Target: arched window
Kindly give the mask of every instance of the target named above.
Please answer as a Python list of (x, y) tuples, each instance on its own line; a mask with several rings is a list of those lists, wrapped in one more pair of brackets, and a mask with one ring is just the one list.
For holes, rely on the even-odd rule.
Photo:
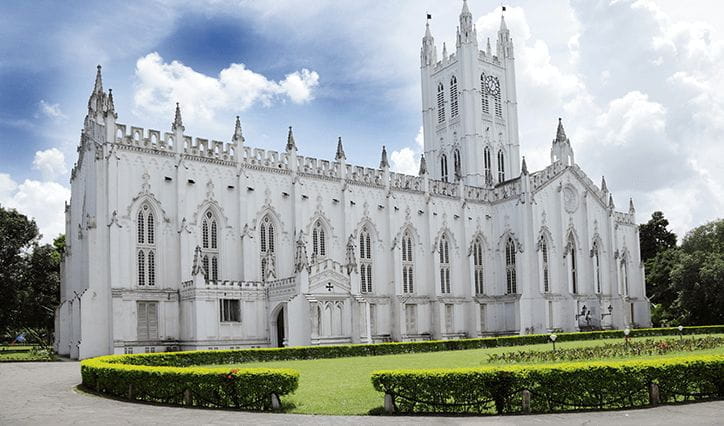
[(449, 244), (446, 236), (444, 234), (440, 239), (439, 253), (440, 265), (440, 277), (441, 293), (447, 294), (451, 292), (450, 279), (450, 267), (449, 248)]
[(570, 256), (569, 263), (569, 271), (571, 286), (571, 291), (574, 295), (578, 293), (577, 270), (576, 248), (575, 237), (571, 232), (568, 237), (568, 255)]
[(412, 237), (409, 231), (405, 231), (402, 240), (402, 265), (403, 287), (403, 293), (414, 293), (414, 273), (413, 246)]
[(480, 78), (481, 91), (482, 101), (482, 111), (485, 115), (490, 113), (489, 107), (489, 103), (488, 92), (486, 86), (486, 75), (483, 73)]
[(202, 224), (202, 261), (206, 275), (206, 280), (215, 281), (219, 280), (219, 259), (218, 228), (217, 221), (211, 210), (207, 210), (203, 215)]
[(506, 291), (507, 294), (513, 294), (517, 293), (516, 264), (516, 245), (512, 237), (509, 237), (506, 243), (505, 257), (506, 282), (507, 286)]
[(139, 286), (153, 286), (156, 284), (155, 263), (155, 253), (156, 249), (155, 240), (155, 219), (153, 211), (148, 203), (144, 203), (138, 211), (136, 223), (137, 229), (137, 281)]
[(267, 275), (267, 263), (275, 263), (273, 256), (275, 252), (275, 232), (274, 225), (269, 216), (270, 215), (265, 215), (260, 224), (260, 252), (261, 264), (262, 280), (265, 280)]
[(502, 182), (505, 181), (505, 167), (504, 154), (502, 150), (502, 149), (498, 151), (498, 182)]
[(483, 249), (483, 245), (479, 237), (473, 242), (474, 278), (475, 288), (476, 294), (480, 295), (484, 294), (484, 266)]
[(438, 86), (437, 98), (438, 118), (438, 123), (442, 123), (445, 121), (445, 117), (444, 94), (444, 87), (442, 83), (439, 83)]
[(623, 294), (628, 297), (629, 293), (629, 287), (628, 266), (627, 257), (625, 253), (622, 257), (620, 266), (621, 270), (621, 280), (623, 288)]
[(317, 220), (313, 226), (312, 235), (313, 259), (320, 257), (326, 257), (326, 242), (324, 226), (322, 224), (321, 220)]
[(455, 76), (452, 76), (450, 83), (450, 89), (451, 111), (451, 118), (458, 116), (458, 99), (457, 80)]
[(456, 181), (461, 179), (462, 175), (461, 170), (461, 162), (460, 153), (459, 149), (456, 148), (453, 152), (454, 171), (455, 175), (455, 179)]
[(543, 286), (543, 291), (546, 293), (550, 292), (550, 285), (549, 262), (549, 256), (547, 242), (545, 236), (541, 234), (539, 243), (539, 247), (541, 255), (541, 263)]
[(447, 182), (448, 180), (448, 173), (447, 158), (446, 154), (442, 154), (440, 159), (441, 169), (441, 180)]
[(492, 181), (491, 162), (491, 156), (490, 149), (487, 145), (484, 149), (484, 162), (485, 180), (486, 182), (491, 181)]
[(591, 251), (592, 255), (592, 259), (594, 274), (594, 286), (596, 293), (601, 293), (601, 280), (600, 257), (600, 250), (598, 240), (593, 242), (593, 247)]
[(360, 267), (361, 289), (362, 293), (367, 293), (372, 292), (372, 261), (371, 238), (366, 226), (362, 228), (362, 229), (359, 235), (359, 247)]

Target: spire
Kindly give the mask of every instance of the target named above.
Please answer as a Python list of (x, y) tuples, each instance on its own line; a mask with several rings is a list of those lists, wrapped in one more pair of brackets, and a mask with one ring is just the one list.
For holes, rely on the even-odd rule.
[(99, 93), (103, 92), (102, 82), (101, 65), (99, 65), (101, 64), (97, 65), (97, 71), (94, 88), (94, 93)]
[(522, 160), (521, 171), (521, 175), (529, 175), (528, 170), (525, 158), (523, 155)]
[(434, 40), (430, 32), (429, 19), (427, 20), (425, 34), (422, 40), (421, 55), (421, 63), (423, 66), (435, 64), (437, 62), (435, 45)]
[(172, 124), (172, 130), (175, 131), (180, 130), (182, 133), (185, 129), (183, 125), (179, 103), (177, 101), (176, 106), (174, 120)]
[(242, 132), (242, 130), (239, 116), (237, 115), (236, 117), (234, 133), (232, 137), (232, 141), (236, 143), (243, 143), (245, 139), (244, 138)]
[(289, 126), (288, 138), (286, 147), (287, 151), (294, 150), (296, 150), (295, 140), (293, 135), (292, 126)]
[(601, 186), (601, 190), (604, 192), (608, 192), (607, 184), (606, 183), (605, 176), (602, 176)]
[(503, 32), (508, 31), (508, 29), (503, 14), (501, 14), (501, 22), (499, 31)]
[(337, 146), (335, 159), (338, 161), (343, 160), (347, 159), (346, 158), (343, 148), (342, 141), (341, 137), (338, 137), (338, 141)]
[(612, 194), (609, 194), (609, 207), (612, 211), (615, 207), (614, 201), (612, 195)]
[(430, 31), (429, 20), (428, 21), (426, 24), (426, 29), (425, 34), (423, 40), (429, 40), (433, 38)]
[(388, 163), (386, 147), (383, 145), (380, 164), (379, 169), (389, 168), (389, 163)]
[(463, 0), (463, 6), (459, 18), (459, 37), (465, 42), (472, 41), (473, 31), (473, 18), (471, 13), (468, 7), (466, 0)]
[(114, 102), (112, 93), (112, 89), (109, 89), (107, 100), (107, 107), (105, 113), (107, 115), (112, 115), (117, 118), (117, 116), (115, 112)]
[(629, 203), (629, 213), (631, 214), (635, 213), (634, 203), (633, 202), (632, 198), (630, 198)]
[(556, 142), (565, 142), (567, 139), (562, 123), (562, 120), (559, 116), (558, 128), (557, 126)]
[(461, 16), (468, 15), (472, 16), (472, 15), (468, 7), (467, 0), (463, 0), (463, 6), (461, 12)]
[(427, 174), (427, 170), (426, 161), (424, 155), (425, 154), (421, 154), (420, 164), (419, 173), (420, 176)]
[(443, 54), (442, 52), (443, 58), (441, 59), (445, 60), (448, 56), (445, 42), (443, 42)]

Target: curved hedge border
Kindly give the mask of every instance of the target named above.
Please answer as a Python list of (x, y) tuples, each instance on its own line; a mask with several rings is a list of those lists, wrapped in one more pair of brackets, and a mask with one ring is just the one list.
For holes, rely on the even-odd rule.
[(509, 413), (532, 412), (544, 413), (582, 409), (613, 409), (639, 407), (659, 402), (663, 403), (694, 399), (715, 399), (724, 397), (724, 355), (700, 355), (649, 360), (584, 362), (543, 365), (454, 369), (393, 370), (373, 371), (371, 378), (374, 388), (386, 394), (386, 410), (407, 413), (429, 413), (433, 412), (456, 413)]
[[(152, 359), (153, 365), (166, 366), (186, 366), (220, 364), (236, 364), (254, 362), (313, 359), (387, 355), (473, 349), (549, 343), (549, 334), (522, 335), (446, 340), (368, 344), (360, 344), (244, 349), (237, 350), (193, 351), (165, 353), (153, 353), (133, 355), (124, 362), (131, 364), (143, 365), (147, 364), (146, 359)], [(623, 330), (607, 330), (605, 331), (558, 333), (556, 343), (563, 342), (602, 339), (624, 338)], [(647, 329), (632, 329), (630, 334), (631, 338), (642, 337), (679, 335), (677, 328), (649, 328)], [(685, 327), (683, 334), (713, 334), (724, 333), (724, 326)]]
[(82, 385), (97, 392), (125, 399), (165, 403), (165, 404), (216, 407), (241, 408), (255, 410), (266, 410), (279, 407), (279, 396), (288, 394), (297, 389), (299, 373), (291, 369), (278, 369), (256, 368), (241, 369), (190, 367), (176, 367), (153, 365), (154, 357), (134, 355), (111, 355), (81, 361)]

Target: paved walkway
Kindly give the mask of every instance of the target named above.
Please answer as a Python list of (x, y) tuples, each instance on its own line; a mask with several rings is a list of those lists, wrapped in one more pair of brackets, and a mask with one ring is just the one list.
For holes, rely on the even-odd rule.
[(33, 424), (258, 424), (414, 424), (424, 423), (445, 424), (530, 425), (564, 424), (571, 425), (706, 425), (721, 424), (724, 417), (724, 401), (615, 412), (581, 413), (498, 417), (344, 417), (236, 412), (232, 411), (159, 406), (118, 401), (78, 392), (75, 387), (80, 381), (79, 366), (78, 362), (59, 362), (55, 363), (0, 363), (0, 425)]

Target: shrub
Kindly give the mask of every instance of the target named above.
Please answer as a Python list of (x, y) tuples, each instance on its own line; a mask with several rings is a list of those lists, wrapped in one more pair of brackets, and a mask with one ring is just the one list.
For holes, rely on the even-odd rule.
[(138, 356), (127, 355), (101, 357), (81, 361), (81, 372), (83, 385), (97, 392), (127, 399), (147, 401), (178, 405), (182, 404), (195, 406), (240, 408), (258, 410), (266, 410), (272, 408), (271, 395), (281, 396), (293, 392), (298, 386), (298, 372), (290, 369), (277, 369), (255, 368), (241, 369), (190, 367), (176, 367), (149, 365), (153, 359), (147, 356), (145, 365), (131, 364), (126, 362)]
[(724, 355), (701, 355), (640, 361), (616, 361), (582, 362), (548, 365), (489, 367), (457, 369), (409, 370), (376, 371), (372, 373), (371, 380), (376, 390), (390, 394), (398, 411), (409, 413), (417, 412), (476, 413), (494, 412), (501, 413), (516, 413), (522, 411), (522, 390), (530, 391), (530, 411), (543, 413), (581, 409), (605, 409), (639, 407), (649, 404), (649, 388), (652, 383), (658, 384), (661, 402), (673, 402), (689, 399), (721, 398), (724, 394)]

